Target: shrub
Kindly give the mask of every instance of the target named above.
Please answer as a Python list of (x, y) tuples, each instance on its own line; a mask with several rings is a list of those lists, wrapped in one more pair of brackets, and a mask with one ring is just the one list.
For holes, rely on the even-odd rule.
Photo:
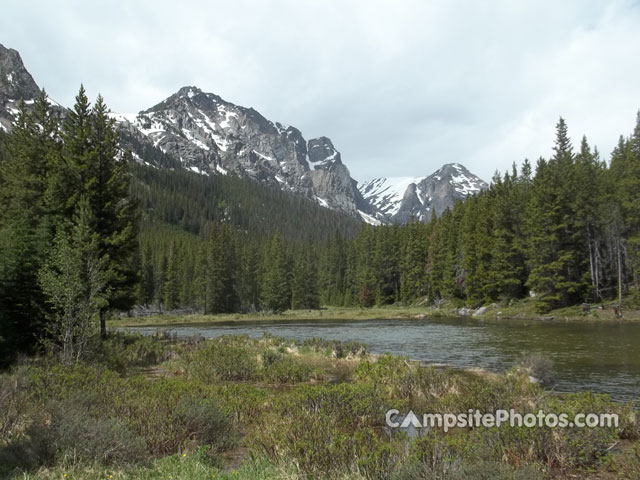
[(27, 433), (32, 437), (40, 436), (46, 440), (49, 447), (54, 449), (56, 457), (63, 457), (65, 463), (90, 462), (96, 461), (105, 464), (113, 464), (136, 463), (145, 459), (146, 455), (145, 440), (134, 434), (122, 421), (112, 418), (97, 418), (87, 413), (83, 407), (79, 407), (72, 403), (62, 403), (55, 403), (48, 408), (51, 413), (51, 422), (49, 427), (44, 429), (42, 425), (32, 425)]
[(257, 359), (257, 352), (251, 350), (253, 345), (246, 336), (232, 337), (221, 337), (210, 341), (196, 352), (189, 369), (196, 377), (208, 382), (216, 380), (244, 381), (257, 379), (259, 367)]
[(356, 384), (337, 384), (339, 385), (300, 386), (284, 397), (279, 397), (273, 407), (272, 415), (265, 420), (252, 440), (253, 445), (266, 454), (285, 461), (292, 461), (304, 473), (328, 476), (345, 472), (360, 473), (370, 478), (387, 478), (399, 460), (402, 450), (400, 445), (382, 436), (381, 424), (384, 420), (384, 408), (385, 400), (372, 386)]
[(264, 367), (263, 374), (264, 378), (270, 381), (286, 383), (291, 383), (304, 382), (309, 380), (313, 369), (308, 365), (299, 362), (289, 356), (281, 356)]
[(3, 463), (26, 469), (50, 464), (55, 461), (71, 464), (82, 462), (88, 463), (119, 464), (139, 462), (146, 458), (145, 441), (131, 431), (123, 421), (109, 417), (97, 417), (90, 412), (89, 405), (92, 398), (84, 398), (80, 395), (74, 395), (63, 401), (51, 401), (33, 417), (23, 436), (15, 439), (6, 446), (0, 455)]
[[(557, 465), (561, 468), (584, 468), (596, 466), (609, 449), (617, 440), (624, 429), (624, 424), (617, 427), (573, 428), (562, 428), (558, 434), (552, 436), (553, 443), (548, 447), (550, 451), (549, 463)], [(562, 398), (549, 398), (542, 407), (546, 412), (566, 413), (571, 420), (579, 413), (592, 413), (596, 414), (611, 413), (618, 413), (620, 409), (605, 395), (599, 395), (589, 392), (564, 395)]]
[(532, 353), (523, 357), (520, 362), (520, 366), (524, 368), (530, 375), (540, 381), (541, 384), (546, 385), (551, 385), (555, 378), (555, 374), (553, 362), (550, 358), (538, 353)]
[(193, 442), (197, 445), (210, 445), (214, 452), (222, 451), (236, 444), (237, 438), (233, 429), (229, 416), (222, 411), (215, 400), (211, 399), (200, 399), (188, 398), (181, 401), (176, 407), (174, 411), (174, 421), (178, 422), (184, 429), (184, 438)]
[(537, 465), (527, 465), (516, 467), (497, 461), (480, 461), (474, 462), (462, 461), (443, 470), (431, 467), (425, 464), (410, 464), (391, 477), (394, 480), (491, 480), (541, 480), (547, 477), (541, 467)]
[(11, 478), (12, 473), (18, 475), (23, 471), (34, 470), (42, 466), (47, 466), (52, 465), (55, 459), (55, 453), (47, 442), (46, 436), (40, 435), (36, 430), (31, 430), (33, 436), (21, 436), (13, 439), (4, 445), (0, 445), (0, 478)]
[(25, 393), (27, 391), (24, 377), (13, 373), (12, 375), (4, 375), (0, 376), (0, 441), (9, 439), (15, 432), (24, 413), (27, 399)]
[(310, 349), (316, 352), (321, 352), (330, 354), (337, 358), (344, 358), (350, 355), (359, 356), (365, 355), (367, 351), (366, 345), (359, 342), (343, 342), (335, 340), (327, 340), (315, 337), (310, 339), (305, 339), (302, 343), (302, 347), (306, 349)]
[(263, 367), (268, 367), (274, 363), (282, 359), (283, 357), (283, 352), (276, 351), (271, 349), (266, 349), (262, 354), (262, 361)]

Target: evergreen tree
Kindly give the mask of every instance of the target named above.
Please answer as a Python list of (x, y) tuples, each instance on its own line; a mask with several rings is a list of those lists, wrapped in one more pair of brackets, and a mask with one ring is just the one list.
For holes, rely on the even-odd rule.
[(99, 95), (93, 110), (81, 85), (74, 107), (65, 118), (61, 133), (64, 143), (63, 153), (64, 161), (59, 163), (53, 191), (58, 204), (57, 208), (67, 216), (74, 211), (78, 198), (86, 196), (95, 214), (96, 224), (92, 227), (99, 236), (101, 253), (109, 257), (110, 267), (109, 287), (110, 295), (108, 303), (100, 313), (101, 335), (106, 335), (106, 314), (113, 309), (126, 309), (133, 306), (138, 278), (135, 267), (137, 263), (136, 212), (135, 204), (129, 199), (129, 182), (128, 173), (129, 155), (118, 161), (118, 138), (113, 119), (109, 119), (107, 107)]
[(406, 234), (404, 243), (403, 254), (401, 262), (400, 297), (404, 303), (410, 303), (427, 295), (426, 274), (427, 252), (428, 252), (427, 235), (425, 225), (421, 222), (414, 221), (405, 226)]
[(30, 111), (22, 102), (12, 133), (7, 137), (0, 181), (0, 200), (3, 206), (0, 216), (0, 334), (8, 346), (7, 353), (19, 350), (28, 350), (34, 346), (43, 329), (44, 315), (48, 309), (44, 301), (44, 296), (37, 280), (38, 271), (45, 259), (53, 239), (54, 212), (50, 207), (47, 196), (51, 165), (59, 154), (60, 144), (57, 132), (57, 118), (50, 108), (45, 91), (41, 91)]
[(226, 224), (212, 226), (207, 253), (206, 289), (205, 313), (226, 313), (235, 311), (238, 307), (238, 301), (236, 280), (237, 276), (237, 260), (235, 243), (230, 226)]
[(263, 309), (276, 312), (280, 312), (285, 310), (291, 306), (291, 288), (288, 267), (288, 261), (280, 233), (276, 232), (271, 239), (263, 254), (261, 282), (261, 305)]
[(155, 288), (154, 279), (154, 275), (153, 260), (150, 245), (147, 244), (142, 250), (140, 272), (141, 270), (141, 278), (138, 293), (138, 303), (141, 305), (148, 306), (153, 302)]
[(291, 286), (291, 309), (315, 309), (319, 308), (319, 297), (317, 283), (317, 270), (311, 252), (307, 250), (298, 254), (293, 267)]
[(553, 156), (548, 163), (540, 162), (532, 185), (529, 215), (530, 219), (528, 231), (530, 240), (528, 250), (530, 262), (530, 270), (528, 285), (537, 295), (539, 309), (544, 311), (556, 307), (565, 306), (585, 299), (590, 279), (585, 274), (588, 248), (584, 240), (584, 229), (578, 224), (573, 199), (575, 192), (575, 184), (581, 180), (577, 176), (572, 148), (567, 133), (566, 122), (561, 118), (556, 127), (557, 132)]
[(175, 241), (171, 243), (171, 247), (167, 256), (167, 266), (163, 291), (164, 297), (164, 308), (171, 310), (176, 309), (180, 304), (180, 261)]

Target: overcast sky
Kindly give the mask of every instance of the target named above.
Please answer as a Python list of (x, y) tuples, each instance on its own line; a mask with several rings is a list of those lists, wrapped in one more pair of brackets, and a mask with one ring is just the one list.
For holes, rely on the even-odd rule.
[(607, 159), (620, 134), (630, 135), (640, 103), (640, 4), (636, 1), (537, 0), (533, 1), (322, 0), (130, 1), (57, 1), (4, 2), (0, 19), (0, 43), (19, 51), (28, 70), (54, 100), (69, 106), (82, 81), (93, 99), (100, 91), (113, 111), (135, 112), (151, 107), (185, 85), (195, 85), (239, 105), (252, 106), (268, 118), (298, 127), (307, 139), (323, 135), (330, 137), (357, 181), (381, 176), (428, 175), (444, 163), (459, 162), (488, 181), (496, 169), (504, 171), (514, 162), (550, 155), (557, 118), (563, 115), (576, 146), (584, 133)]

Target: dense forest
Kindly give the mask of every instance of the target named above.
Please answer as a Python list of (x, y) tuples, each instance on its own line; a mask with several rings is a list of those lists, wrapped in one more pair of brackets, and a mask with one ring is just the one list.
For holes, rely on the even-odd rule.
[[(579, 149), (573, 150), (564, 119), (558, 121), (553, 157), (536, 161), (535, 171), (528, 160), (503, 175), (496, 173), (488, 190), (470, 198), (426, 224), (417, 221), (402, 225), (374, 226), (362, 225), (355, 235), (349, 229), (309, 231), (306, 215), (288, 217), (310, 234), (304, 242), (287, 228), (286, 234), (263, 230), (260, 236), (250, 235), (251, 226), (209, 214), (210, 209), (195, 188), (180, 188), (181, 202), (193, 209), (190, 215), (154, 213), (141, 234), (143, 273), (146, 279), (138, 303), (202, 308), (209, 313), (257, 309), (315, 308), (319, 305), (369, 306), (451, 299), (470, 306), (533, 296), (539, 312), (583, 302), (600, 302), (617, 297), (619, 287), (626, 292), (637, 285), (640, 239), (640, 116), (631, 137), (621, 137), (608, 165), (583, 137)], [(145, 189), (144, 204), (172, 204), (168, 187)], [(185, 217), (197, 219), (189, 230), (200, 235), (188, 237), (180, 230), (167, 228), (167, 223), (184, 229)], [(215, 180), (184, 172), (184, 178), (208, 186)], [(163, 172), (168, 183), (177, 181), (170, 172)]]
[[(42, 339), (58, 348), (67, 348), (65, 340), (98, 326), (103, 334), (109, 314), (138, 306), (166, 309), (188, 308), (210, 313), (318, 308), (322, 305), (363, 306), (436, 302), (444, 298), (469, 306), (533, 297), (540, 312), (582, 302), (598, 302), (617, 297), (618, 290), (636, 289), (640, 263), (640, 113), (632, 136), (621, 137), (607, 164), (584, 137), (578, 149), (572, 146), (564, 119), (558, 121), (553, 157), (536, 161), (535, 170), (528, 160), (503, 175), (496, 173), (488, 190), (465, 201), (428, 222), (374, 227), (305, 199), (241, 178), (218, 175), (209, 177), (180, 169), (176, 161), (149, 145), (136, 144), (135, 138), (121, 137), (100, 96), (92, 107), (81, 88), (75, 107), (61, 118), (42, 93), (33, 106), (23, 106), (11, 134), (0, 133), (0, 285), (0, 346), (4, 355), (33, 348)], [(80, 356), (83, 346), (75, 343), (65, 355)], [(122, 143), (136, 150), (123, 152)]]

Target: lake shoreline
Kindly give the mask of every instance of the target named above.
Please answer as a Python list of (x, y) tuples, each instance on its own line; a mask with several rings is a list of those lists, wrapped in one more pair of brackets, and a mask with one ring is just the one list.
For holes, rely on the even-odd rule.
[(158, 327), (185, 325), (227, 324), (296, 322), (301, 321), (310, 322), (390, 320), (397, 319), (411, 319), (422, 320), (432, 318), (458, 318), (462, 320), (469, 319), (487, 321), (521, 321), (611, 323), (627, 323), (640, 321), (640, 310), (625, 310), (623, 318), (616, 318), (613, 309), (593, 309), (588, 313), (582, 313), (580, 305), (552, 311), (544, 315), (533, 312), (529, 303), (515, 306), (488, 306), (482, 314), (476, 310), (466, 310), (465, 314), (460, 313), (463, 309), (449, 306), (440, 308), (429, 307), (427, 308), (415, 307), (329, 308), (314, 310), (291, 310), (280, 313), (254, 313), (212, 314), (208, 315), (196, 313), (189, 314), (168, 312), (144, 316), (124, 316), (110, 320), (109, 325), (114, 328), (139, 326)]

